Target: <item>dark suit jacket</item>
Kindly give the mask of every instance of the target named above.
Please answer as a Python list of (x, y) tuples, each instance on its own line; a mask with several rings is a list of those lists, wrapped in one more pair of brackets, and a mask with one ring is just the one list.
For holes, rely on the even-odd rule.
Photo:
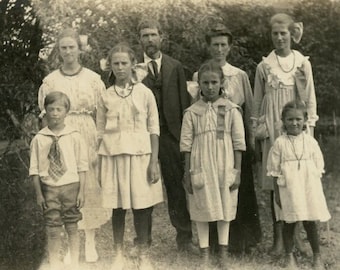
[[(171, 134), (179, 141), (180, 139), (181, 125), (183, 117), (183, 113), (186, 108), (190, 106), (190, 98), (187, 89), (186, 80), (182, 64), (178, 61), (162, 53), (161, 71), (162, 87), (161, 85), (163, 115), (164, 115), (168, 128)], [(147, 77), (142, 81), (147, 87), (151, 88), (152, 79), (151, 81), (149, 77)]]

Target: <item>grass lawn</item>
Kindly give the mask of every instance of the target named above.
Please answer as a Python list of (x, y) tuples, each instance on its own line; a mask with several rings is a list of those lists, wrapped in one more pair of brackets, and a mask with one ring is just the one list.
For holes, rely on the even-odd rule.
[[(8, 179), (4, 169), (0, 167), (1, 184), (0, 219), (0, 270), (8, 270), (36, 270), (48, 270), (48, 263), (44, 249), (45, 243), (44, 230), (40, 223), (42, 219), (35, 205), (33, 192), (28, 181), (23, 179), (21, 191), (4, 189), (3, 181), (7, 178), (9, 189), (17, 184)], [(325, 155), (326, 165), (326, 173), (323, 179), (324, 189), (332, 218), (329, 222), (320, 224), (321, 250), (326, 269), (340, 269), (340, 170), (337, 165), (340, 156), (338, 142), (332, 139), (321, 145)], [(153, 218), (153, 242), (150, 252), (150, 256), (156, 269), (200, 269), (199, 255), (187, 254), (179, 254), (176, 249), (175, 232), (170, 223), (167, 211), (166, 202), (155, 207)], [(281, 269), (282, 260), (270, 256), (268, 252), (271, 246), (272, 234), (272, 228), (269, 203), (269, 194), (257, 190), (258, 201), (263, 235), (262, 242), (248, 254), (241, 257), (230, 257), (230, 269), (259, 270), (270, 270)], [(84, 263), (84, 235), (81, 231), (81, 269), (88, 270), (97, 269), (101, 270), (110, 269), (113, 256), (111, 223), (107, 222), (96, 233), (97, 247), (100, 258), (96, 263)], [(132, 215), (130, 211), (127, 216), (127, 222), (125, 238), (126, 256), (126, 269), (137, 269), (133, 255), (134, 251), (133, 245), (134, 231), (132, 224)], [(304, 232), (303, 237), (310, 253), (306, 256), (298, 255), (299, 269), (311, 269), (312, 254)], [(19, 203), (10, 203), (16, 196), (23, 197)], [(194, 240), (197, 245), (196, 234)], [(211, 269), (218, 269), (217, 265)]]

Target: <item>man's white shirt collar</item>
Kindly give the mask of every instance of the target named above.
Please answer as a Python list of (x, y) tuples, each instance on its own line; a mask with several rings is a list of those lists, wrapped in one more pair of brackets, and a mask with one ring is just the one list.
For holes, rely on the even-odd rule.
[(160, 53), (160, 57), (156, 59), (153, 59), (151, 58), (144, 53), (144, 63), (147, 65), (153, 60), (157, 63), (158, 72), (160, 72), (162, 57), (162, 53)]

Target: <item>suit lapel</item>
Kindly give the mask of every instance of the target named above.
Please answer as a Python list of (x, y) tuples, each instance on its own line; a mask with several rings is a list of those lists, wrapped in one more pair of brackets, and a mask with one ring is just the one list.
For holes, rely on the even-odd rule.
[(167, 58), (167, 56), (163, 54), (161, 63), (161, 67), (162, 85), (162, 91), (163, 95), (165, 94), (168, 89), (168, 87), (165, 87), (169, 85), (169, 82), (172, 70), (172, 66), (171, 62)]

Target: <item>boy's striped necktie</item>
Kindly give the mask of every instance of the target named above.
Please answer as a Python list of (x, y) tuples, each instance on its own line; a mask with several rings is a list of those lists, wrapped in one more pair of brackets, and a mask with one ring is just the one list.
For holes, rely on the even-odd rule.
[(67, 169), (63, 159), (62, 153), (58, 142), (60, 138), (60, 137), (55, 136), (51, 136), (53, 141), (51, 145), (50, 150), (48, 155), (48, 159), (50, 162), (48, 172), (50, 177), (56, 182), (64, 175)]

